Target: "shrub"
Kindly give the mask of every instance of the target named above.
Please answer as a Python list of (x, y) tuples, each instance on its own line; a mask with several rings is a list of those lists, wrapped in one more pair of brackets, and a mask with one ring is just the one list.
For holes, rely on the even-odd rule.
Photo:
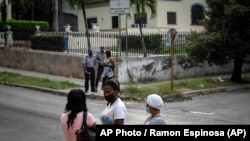
[[(43, 31), (48, 31), (49, 27), (49, 23), (46, 21), (35, 21), (21, 20), (17, 20), (11, 19), (7, 21), (7, 25), (11, 26), (11, 29), (13, 33), (13, 39), (16, 40), (30, 40), (31, 36), (34, 35), (35, 30), (36, 32), (36, 27), (34, 26), (38, 25), (40, 26), (40, 30)], [(1, 31), (5, 31), (7, 29), (5, 29), (3, 24), (1, 20), (0, 24), (2, 28), (1, 27)]]
[(32, 36), (31, 39), (31, 48), (34, 49), (40, 50), (55, 51), (64, 51), (64, 37), (59, 35), (60, 36)]

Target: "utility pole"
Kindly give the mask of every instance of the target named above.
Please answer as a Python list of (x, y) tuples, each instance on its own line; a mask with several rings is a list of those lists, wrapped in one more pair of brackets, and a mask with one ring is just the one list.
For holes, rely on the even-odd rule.
[(171, 28), (168, 33), (170, 33), (170, 36), (171, 40), (170, 38), (171, 44), (171, 89), (173, 92), (174, 85), (174, 81), (173, 83), (174, 79), (174, 46), (175, 36), (177, 35), (177, 31), (173, 28)]
[(116, 58), (117, 56), (116, 61), (118, 61), (118, 51), (120, 56), (121, 56), (121, 13), (119, 13), (118, 22), (119, 31), (119, 35), (118, 39), (119, 37), (118, 42), (117, 54)]

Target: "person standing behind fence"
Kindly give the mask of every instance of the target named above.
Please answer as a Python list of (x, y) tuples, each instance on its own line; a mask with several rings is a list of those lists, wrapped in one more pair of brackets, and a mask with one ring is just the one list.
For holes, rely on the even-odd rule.
[(103, 63), (104, 67), (103, 74), (103, 79), (102, 88), (103, 86), (103, 85), (105, 82), (106, 81), (114, 78), (115, 76), (115, 63), (114, 59), (111, 57), (111, 51), (107, 51), (105, 52), (106, 56), (105, 59)]
[(104, 53), (105, 55), (104, 48), (102, 45), (100, 48), (100, 52), (97, 52), (95, 57), (98, 64), (97, 69), (97, 75), (95, 83), (96, 90), (98, 88), (98, 84), (103, 72), (104, 68), (103, 63), (105, 59), (105, 57)]
[(88, 49), (88, 55), (84, 57), (82, 62), (83, 66), (83, 69), (85, 77), (85, 93), (87, 93), (89, 89), (89, 82), (90, 80), (90, 85), (92, 93), (93, 92), (97, 92), (96, 88), (95, 87), (95, 68), (96, 60), (94, 56), (93, 57), (92, 49)]

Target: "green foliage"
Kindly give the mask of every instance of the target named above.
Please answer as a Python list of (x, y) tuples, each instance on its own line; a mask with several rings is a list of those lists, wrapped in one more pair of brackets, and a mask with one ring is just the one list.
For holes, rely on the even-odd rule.
[(122, 89), (122, 94), (125, 95), (125, 96), (131, 98), (129, 99), (138, 100), (142, 100), (143, 96), (141, 96), (142, 94), (141, 90), (136, 87), (137, 86), (130, 85)]
[(146, 46), (147, 46), (147, 49), (156, 50), (154, 49), (159, 50), (160, 46), (162, 43), (162, 35), (160, 34), (149, 34), (151, 35), (147, 35), (143, 36), (146, 38), (144, 38)]
[[(222, 1), (206, 0), (207, 4), (209, 5), (210, 11), (207, 12), (209, 19), (205, 20), (204, 25), (208, 33), (211, 33), (216, 32), (217, 36), (216, 37), (221, 39), (214, 40), (218, 46), (225, 49), (227, 51), (223, 53), (224, 58), (233, 59), (239, 56), (234, 56), (240, 53), (239, 57), (243, 59), (250, 54), (250, 41), (248, 37), (250, 36), (250, 24), (249, 26), (250, 20), (250, 2), (248, 1), (232, 0), (220, 0)], [(223, 50), (218, 47), (213, 50), (215, 50), (219, 52)], [(209, 36), (214, 36), (214, 34), (206, 34)], [(214, 62), (216, 62), (215, 58), (214, 60), (213, 58)]]
[[(146, 49), (144, 38), (143, 36), (141, 24), (143, 24), (142, 22), (143, 16), (144, 18), (146, 14), (147, 14), (147, 10), (151, 11), (149, 12), (148, 13), (151, 13), (151, 19), (155, 17), (157, 14), (157, 0), (132, 0), (130, 1), (131, 9), (132, 9), (136, 12), (133, 13), (136, 13), (136, 17), (135, 19), (138, 23), (139, 24), (140, 32), (142, 38), (141, 39), (142, 46), (144, 54), (144, 57), (147, 57)], [(130, 15), (129, 17), (131, 17)]]
[(209, 64), (217, 64), (219, 65), (229, 63), (227, 62), (232, 60), (228, 58), (230, 58), (232, 54), (231, 53), (228, 49), (228, 47), (223, 41), (223, 37), (221, 37), (221, 34), (216, 32), (203, 34), (201, 36), (201, 34), (196, 32), (192, 32), (190, 36), (188, 37), (187, 38), (188, 43), (186, 49), (187, 47), (187, 54), (193, 58), (191, 59), (193, 59), (198, 62), (208, 61)]
[(64, 37), (62, 36), (32, 36), (31, 41), (31, 48), (34, 49), (40, 50), (57, 51), (64, 51)]
[(233, 60), (234, 62), (234, 66), (232, 76), (232, 80), (236, 82), (241, 82), (241, 73), (242, 65), (246, 57), (250, 55), (250, 39), (249, 41), (250, 33), (250, 1), (230, 0), (217, 0), (219, 1), (211, 0), (206, 0), (208, 6), (209, 11), (206, 13), (208, 18), (202, 21), (203, 24), (206, 30), (206, 34), (199, 36), (192, 34), (188, 41), (189, 41), (188, 48), (188, 55), (192, 57), (198, 61), (207, 61), (211, 64), (223, 64)]
[[(221, 76), (222, 80), (225, 80), (222, 82), (218, 81), (217, 77), (211, 78), (213, 77), (203, 77), (187, 79), (175, 80), (173, 84), (174, 84), (174, 88), (175, 89), (171, 90), (171, 82), (169, 81), (165, 81), (159, 84), (151, 83), (143, 85), (145, 86), (140, 86), (140, 87), (136, 84), (130, 84), (127, 86), (122, 88), (122, 93), (126, 98), (136, 100), (144, 100), (145, 97), (150, 94), (155, 93), (160, 94), (158, 95), (164, 96), (176, 94), (181, 94), (184, 92), (196, 90), (200, 90), (205, 89), (214, 88), (226, 86), (234, 86), (241, 85), (231, 81), (228, 77), (229, 76)], [(249, 84), (250, 80), (249, 75), (245, 75), (244, 78), (244, 82)]]
[[(40, 26), (40, 30), (43, 31), (47, 31), (49, 28), (49, 23), (45, 21), (34, 21), (22, 20), (18, 20), (10, 19), (8, 20), (7, 21), (7, 25), (11, 26), (11, 29), (13, 33), (13, 39), (16, 40), (30, 40), (31, 36), (34, 35), (34, 34), (36, 30), (35, 26), (38, 25)], [(0, 20), (0, 25), (3, 26), (3, 22), (1, 21)], [(3, 30), (5, 29), (0, 29)]]
[[(141, 43), (140, 40), (140, 36), (138, 35), (128, 35), (127, 38), (128, 43), (127, 47), (128, 47), (127, 49), (130, 50), (136, 50), (142, 47), (140, 47)], [(124, 52), (126, 49), (126, 40), (126, 36), (122, 36), (121, 39), (121, 43), (122, 47), (121, 47)]]
[(138, 18), (142, 18), (146, 12), (147, 9), (150, 10), (151, 16), (149, 17), (154, 18), (157, 14), (157, 0), (131, 0), (130, 3), (130, 4), (132, 8), (135, 12), (136, 13), (137, 13)]
[(20, 20), (25, 20), (40, 21), (44, 21), (48, 22), (51, 27), (50, 28), (51, 30), (53, 23), (53, 13), (52, 4), (52, 0), (8, 0), (8, 2), (10, 2), (12, 6), (11, 8), (13, 12), (12, 17), (13, 19)]
[(187, 37), (188, 44), (187, 45), (187, 54), (192, 57), (193, 60), (202, 62), (206, 60), (206, 58), (208, 51), (204, 45), (203, 45), (205, 40), (203, 40), (203, 38), (199, 36), (200, 35), (196, 32), (192, 32), (190, 36)]
[(11, 19), (7, 21), (8, 26), (9, 25), (14, 29), (28, 29), (36, 31), (34, 30), (36, 30), (35, 26), (38, 25), (40, 26), (40, 30), (43, 31), (48, 31), (49, 27), (49, 23), (46, 21), (38, 21), (22, 20), (17, 20)]
[[(239, 85), (239, 84), (231, 82), (229, 78), (226, 76), (222, 76), (222, 80), (224, 80), (225, 81), (221, 82), (216, 79), (213, 79), (209, 77), (194, 78), (190, 79), (175, 80), (174, 83), (174, 90), (172, 91), (170, 87), (170, 81), (166, 81), (156, 84), (157, 83), (147, 84), (139, 87), (138, 85), (134, 83), (124, 87), (121, 90), (122, 94), (126, 99), (137, 100), (144, 100), (148, 94), (156, 93), (162, 96), (177, 94), (181, 94), (183, 92), (194, 90), (213, 88), (225, 86), (235, 86)], [(0, 81), (5, 82), (24, 85), (35, 86), (54, 89), (67, 89), (80, 87), (80, 86), (67, 81), (53, 81), (46, 79), (34, 77), (24, 76), (21, 75), (16, 73), (4, 72), (0, 72)], [(250, 79), (249, 74), (245, 74), (243, 79), (245, 83), (249, 83)]]
[[(162, 43), (162, 35), (160, 34), (150, 34), (146, 35), (142, 35), (144, 36), (144, 41), (148, 51), (149, 50), (156, 52), (159, 51)], [(141, 39), (140, 35), (128, 35), (127, 39), (128, 41), (128, 50), (141, 50)], [(126, 49), (126, 36), (122, 36), (121, 38), (122, 50), (125, 51)]]
[(126, 96), (125, 97), (136, 100), (143, 100), (148, 94), (155, 93), (162, 95), (169, 95), (173, 93), (173, 92), (177, 93), (178, 92), (177, 90), (171, 91), (170, 85), (169, 82), (166, 82), (166, 83), (158, 85), (152, 84), (154, 85), (148, 85), (140, 87), (139, 87), (135, 84), (130, 84), (122, 89), (122, 94)]

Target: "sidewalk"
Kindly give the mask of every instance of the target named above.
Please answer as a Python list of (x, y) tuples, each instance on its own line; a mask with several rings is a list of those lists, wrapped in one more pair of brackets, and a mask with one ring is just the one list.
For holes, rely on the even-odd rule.
[[(8, 72), (20, 74), (24, 76), (29, 76), (43, 78), (48, 79), (54, 81), (68, 81), (72, 83), (76, 84), (80, 86), (79, 88), (83, 90), (84, 90), (84, 79), (80, 79), (67, 77), (61, 76), (51, 75), (49, 74), (36, 72), (32, 71), (28, 71), (19, 69), (15, 69), (11, 68), (3, 67), (0, 66), (0, 72)], [(14, 85), (16, 86), (30, 88), (46, 92), (49, 92), (54, 94), (67, 95), (71, 89), (57, 90), (45, 88), (37, 87), (33, 86), (29, 86), (17, 84), (12, 84), (6, 83), (4, 84)], [(97, 90), (97, 92), (93, 92), (89, 91), (86, 95), (88, 96), (86, 97), (97, 98), (103, 98), (103, 93), (101, 89), (102, 83), (103, 82), (99, 82)], [(121, 88), (125, 86), (127, 86), (121, 84)]]
[[(10, 72), (20, 74), (24, 76), (29, 76), (43, 78), (48, 79), (54, 81), (68, 81), (75, 84), (80, 85), (80, 89), (84, 90), (84, 79), (79, 79), (66, 77), (53, 75), (42, 73), (30, 71), (23, 70), (19, 69), (15, 69), (3, 67), (0, 67), (0, 72), (5, 72), (3, 71)], [(70, 90), (71, 89), (57, 90), (45, 88), (36, 87), (32, 86), (28, 86), (16, 84), (9, 84), (12, 85), (23, 87), (27, 87), (46, 92), (55, 93), (53, 94), (58, 94), (67, 95)], [(87, 95), (89, 96), (102, 97), (103, 94), (101, 88), (97, 88), (98, 92), (88, 92)], [(100, 82), (99, 86), (101, 86), (103, 84)]]
[[(4, 67), (0, 67), (0, 72), (4, 72), (4, 71), (8, 72), (17, 73), (26, 76), (30, 76), (44, 78), (54, 81), (68, 81), (72, 83), (80, 85), (80, 89), (84, 90), (84, 79), (79, 79), (66, 77), (60, 76), (51, 75), (43, 73), (36, 72), (23, 70), (17, 69), (8, 68)], [(193, 91), (188, 91), (183, 93), (184, 96), (182, 98), (189, 100), (192, 99), (193, 96), (205, 94), (209, 94), (219, 92), (229, 91), (246, 88), (250, 88), (250, 85), (244, 85), (240, 86), (222, 87), (210, 89), (197, 90)], [(18, 84), (14, 84), (4, 83), (5, 84), (12, 85), (20, 87), (24, 87), (51, 93), (56, 94), (63, 95), (67, 95), (70, 90), (71, 89), (60, 90), (56, 90), (52, 89), (44, 88), (39, 87), (22, 85)], [(96, 90), (99, 92), (89, 92), (85, 95), (88, 97), (91, 98), (103, 98), (103, 93), (100, 87), (102, 84), (103, 83), (99, 82), (99, 88)], [(166, 97), (167, 101), (172, 101), (175, 99), (181, 97), (179, 96), (172, 95), (171, 97)], [(127, 86), (121, 84), (121, 88), (125, 86)], [(139, 86), (141, 85), (139, 84), (138, 84)], [(143, 85), (145, 84), (140, 84)]]

